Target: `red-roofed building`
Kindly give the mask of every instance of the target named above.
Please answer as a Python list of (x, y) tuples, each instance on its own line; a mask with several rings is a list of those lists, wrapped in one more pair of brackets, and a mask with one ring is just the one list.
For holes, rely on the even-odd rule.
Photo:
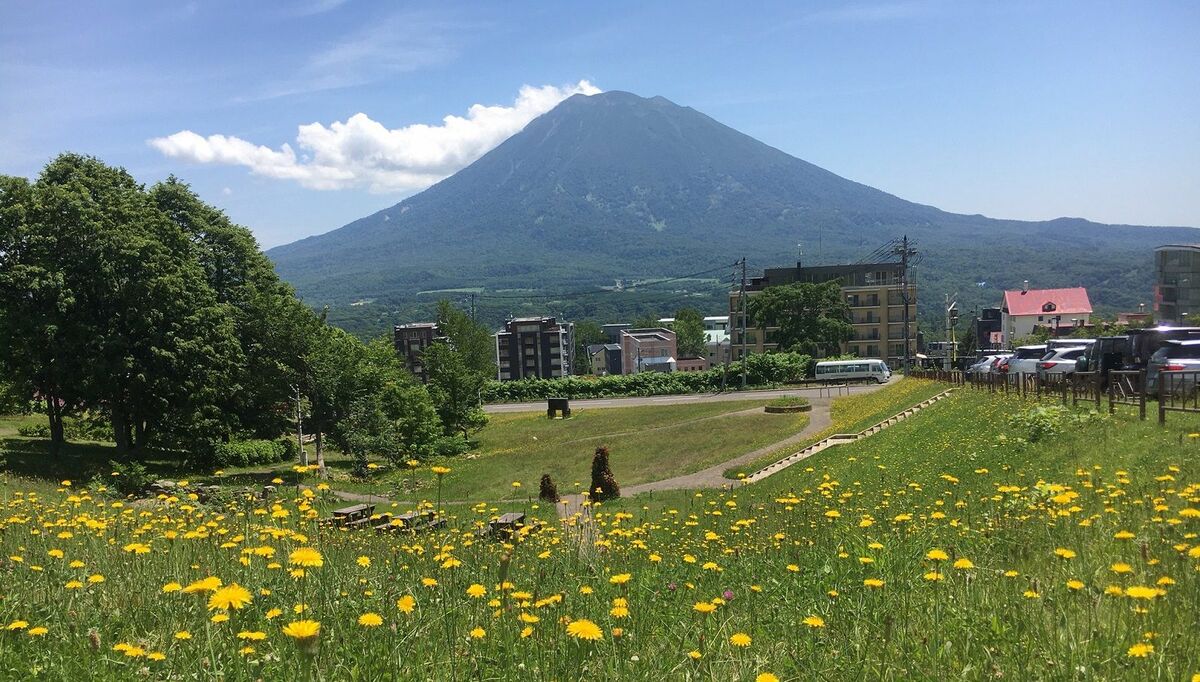
[(1082, 287), (1055, 289), (1025, 289), (1004, 292), (1002, 307), (1002, 329), (1006, 345), (1018, 338), (1031, 334), (1036, 326), (1048, 327), (1065, 330), (1088, 324), (1093, 310), (1086, 289)]

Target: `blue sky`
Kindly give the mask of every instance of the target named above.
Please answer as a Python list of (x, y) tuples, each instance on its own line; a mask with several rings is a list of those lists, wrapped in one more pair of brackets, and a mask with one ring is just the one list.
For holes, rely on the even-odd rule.
[(742, 3), (694, 2), (417, 3), (305, 0), (298, 2), (3, 2), (0, 6), (0, 173), (34, 176), (54, 154), (67, 150), (93, 154), (149, 183), (175, 173), (257, 235), (267, 247), (325, 231), (392, 204), (469, 162), (569, 92), (617, 89), (668, 97), (814, 164), (905, 198), (953, 211), (1030, 220), (1077, 215), (1104, 222), (1200, 226), (1200, 2), (951, 2), (947, 1)]

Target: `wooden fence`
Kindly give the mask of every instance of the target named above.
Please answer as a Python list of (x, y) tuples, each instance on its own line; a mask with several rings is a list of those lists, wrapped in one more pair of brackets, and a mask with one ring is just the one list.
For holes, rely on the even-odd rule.
[(1106, 376), (1096, 372), (1076, 372), (1067, 374), (1007, 373), (970, 374), (958, 371), (932, 370), (914, 370), (909, 372), (909, 376), (958, 385), (968, 385), (975, 389), (1034, 398), (1060, 398), (1064, 405), (1092, 404), (1099, 410), (1106, 398), (1109, 412), (1114, 414), (1120, 406), (1136, 407), (1139, 418), (1145, 420), (1147, 416), (1147, 402), (1153, 399), (1158, 405), (1158, 423), (1165, 423), (1167, 412), (1200, 413), (1200, 371), (1159, 371), (1154, 386), (1148, 386), (1146, 370), (1112, 370)]

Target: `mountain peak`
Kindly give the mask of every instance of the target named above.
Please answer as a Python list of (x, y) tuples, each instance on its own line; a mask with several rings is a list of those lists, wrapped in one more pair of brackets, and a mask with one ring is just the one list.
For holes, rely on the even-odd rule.
[[(980, 281), (1000, 281), (1006, 273), (987, 252), (996, 233), (1025, 250), (1051, 239), (1045, 225), (950, 214), (902, 199), (841, 177), (774, 148), (661, 96), (646, 98), (620, 90), (588, 95), (574, 95), (456, 174), (401, 203), (326, 234), (270, 250), (280, 274), (311, 301), (344, 304), (363, 299), (385, 299), (396, 309), (421, 291), (464, 287), (550, 289), (611, 284), (614, 279), (654, 278), (705, 269), (743, 256), (760, 266), (794, 261), (798, 244), (824, 262), (853, 261), (903, 233), (922, 242), (928, 260), (944, 249), (964, 273), (961, 289)], [(1090, 253), (1123, 272), (1131, 258), (1131, 245), (1151, 238), (1083, 222), (1057, 226), (1053, 238), (1086, 242)], [(1025, 275), (1047, 286), (1088, 284), (1030, 271)], [(1167, 235), (1164, 229), (1160, 241), (1195, 240), (1194, 233)]]

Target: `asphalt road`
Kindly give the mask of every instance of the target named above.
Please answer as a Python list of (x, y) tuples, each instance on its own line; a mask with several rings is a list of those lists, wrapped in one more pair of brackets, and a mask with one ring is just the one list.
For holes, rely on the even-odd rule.
[[(770, 399), (787, 396), (822, 397), (833, 397), (855, 393), (868, 392), (879, 387), (873, 384), (867, 385), (858, 384), (851, 386), (816, 386), (809, 388), (796, 388), (740, 391), (711, 394), (698, 394), (578, 400), (571, 400), (571, 409), (624, 407), (653, 405), (664, 405), (747, 400)], [(545, 412), (547, 405), (545, 400), (533, 402), (519, 403), (490, 404), (483, 407), (486, 413), (534, 412)]]

